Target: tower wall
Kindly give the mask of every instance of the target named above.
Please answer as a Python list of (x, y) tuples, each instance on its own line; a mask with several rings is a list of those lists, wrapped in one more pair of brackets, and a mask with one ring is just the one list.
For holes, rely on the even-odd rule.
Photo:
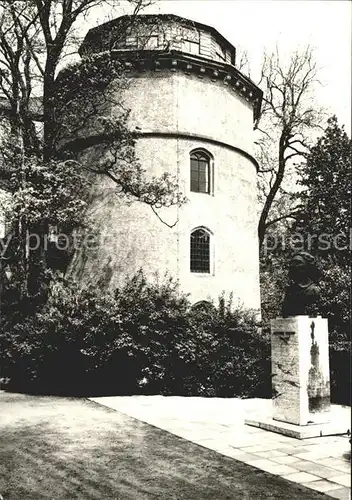
[[(128, 87), (123, 91), (116, 85), (116, 101), (120, 101), (130, 110), (129, 127), (139, 132), (135, 150), (142, 166), (150, 178), (168, 172), (177, 178), (181, 190), (188, 200), (182, 207), (163, 208), (154, 213), (150, 207), (138, 201), (128, 202), (116, 194), (115, 185), (107, 178), (98, 178), (94, 187), (94, 197), (89, 209), (88, 217), (97, 234), (106, 236), (96, 250), (77, 252), (72, 265), (72, 272), (83, 282), (105, 279), (110, 287), (118, 286), (125, 277), (134, 275), (141, 267), (148, 276), (169, 274), (179, 281), (182, 290), (190, 294), (190, 301), (215, 300), (224, 292), (250, 308), (260, 309), (259, 274), (259, 256), (257, 230), (258, 218), (256, 184), (257, 164), (253, 157), (253, 118), (259, 115), (261, 92), (233, 66), (235, 55), (235, 48), (212, 28), (183, 20), (174, 16), (158, 17), (159, 28), (147, 42), (152, 50), (131, 50), (131, 45), (141, 43), (140, 31), (143, 27), (143, 18), (136, 32), (130, 31), (125, 39), (115, 43), (116, 57), (126, 61), (131, 60)], [(190, 272), (190, 235), (195, 228), (205, 228), (210, 234), (210, 272)], [(190, 177), (190, 153), (196, 149), (205, 151), (211, 156), (210, 193), (191, 192)], [(113, 29), (121, 23), (121, 19), (90, 31), (81, 47), (81, 53), (98, 52), (106, 49), (115, 36)], [(91, 162), (98, 161), (100, 153), (91, 150), (80, 155), (83, 161)], [(172, 41), (165, 53), (160, 48), (167, 39)], [(199, 40), (199, 55), (186, 51), (198, 49), (195, 40)], [(114, 109), (105, 109), (104, 113), (113, 113)], [(146, 16), (146, 26), (151, 20)], [(179, 39), (173, 37), (179, 31)]]
[[(210, 299), (216, 300), (223, 291), (233, 294), (248, 307), (259, 308), (259, 277), (257, 233), (256, 166), (245, 153), (251, 154), (253, 112), (251, 106), (223, 83), (171, 71), (131, 74), (131, 82), (123, 97), (124, 104), (131, 109), (130, 128), (138, 127), (141, 134), (136, 146), (137, 157), (149, 176), (158, 176), (167, 171), (176, 176), (188, 202), (181, 208), (162, 209), (158, 212), (163, 221), (175, 226), (171, 228), (159, 220), (149, 207), (137, 201), (127, 204), (115, 194), (113, 185), (106, 179), (100, 179), (96, 198), (90, 209), (90, 218), (97, 231), (106, 233), (107, 244), (102, 245), (97, 254), (72, 266), (89, 280), (105, 272), (111, 286), (116, 286), (126, 275), (133, 275), (140, 267), (149, 275), (168, 273), (178, 279), (182, 290), (189, 293), (193, 302)], [(190, 192), (190, 152), (198, 147), (206, 150), (213, 156), (213, 194)], [(207, 274), (190, 272), (190, 232), (199, 225), (211, 231), (211, 272)]]
[(158, 72), (152, 71), (134, 74), (128, 89), (123, 98), (126, 105), (131, 111), (131, 128), (138, 126), (144, 131), (180, 133), (185, 132), (217, 140), (242, 149), (249, 154), (253, 154), (253, 108), (229, 86), (220, 81), (212, 81), (207, 77), (202, 78), (192, 74), (188, 75), (181, 72), (166, 70)]

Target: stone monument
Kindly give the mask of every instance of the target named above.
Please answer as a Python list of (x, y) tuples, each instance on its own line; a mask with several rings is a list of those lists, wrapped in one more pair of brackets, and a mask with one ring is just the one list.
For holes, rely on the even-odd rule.
[(330, 401), (329, 353), (328, 330), (328, 321), (317, 314), (315, 303), (319, 293), (319, 288), (316, 283), (318, 275), (314, 259), (308, 252), (302, 252), (293, 256), (289, 269), (289, 275), (290, 283), (286, 290), (282, 308), (282, 317), (271, 320), (271, 352), (273, 397), (272, 406), (272, 415), (267, 418), (256, 420), (246, 420), (247, 424), (299, 438), (345, 433), (349, 430), (340, 422), (332, 423)]

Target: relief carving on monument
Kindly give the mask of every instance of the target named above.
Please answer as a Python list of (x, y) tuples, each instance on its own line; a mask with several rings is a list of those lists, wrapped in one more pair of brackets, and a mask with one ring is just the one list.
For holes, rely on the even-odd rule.
[(330, 381), (324, 375), (321, 369), (320, 362), (320, 352), (319, 345), (315, 337), (315, 322), (312, 320), (311, 327), (311, 345), (310, 354), (311, 366), (308, 375), (308, 385), (307, 390), (308, 394), (309, 412), (314, 413), (329, 410), (330, 406)]

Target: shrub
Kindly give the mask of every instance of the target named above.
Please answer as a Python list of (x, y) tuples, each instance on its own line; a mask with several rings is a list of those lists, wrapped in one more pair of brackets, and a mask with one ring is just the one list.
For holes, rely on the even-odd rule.
[(231, 301), (220, 300), (218, 306), (205, 310), (192, 309), (187, 297), (179, 292), (177, 285), (170, 279), (149, 284), (141, 272), (119, 289), (111, 292), (103, 292), (96, 288), (80, 288), (74, 283), (61, 278), (52, 285), (48, 302), (41, 311), (21, 322), (8, 321), (1, 340), (4, 355), (2, 376), (11, 378), (11, 387), (48, 392), (79, 394), (171, 394), (231, 397), (268, 396), (270, 391), (269, 339), (260, 332), (254, 312), (232, 307)]
[(256, 311), (247, 310), (240, 306), (233, 307), (231, 296), (227, 301), (222, 295), (217, 306), (206, 311), (195, 311), (191, 316), (191, 322), (200, 338), (198, 345), (200, 349), (197, 355), (197, 374), (196, 378), (201, 384), (201, 392), (206, 395), (212, 395), (222, 397), (230, 397), (234, 395), (245, 397), (249, 396), (270, 397), (271, 393), (270, 368), (270, 339), (260, 330)]

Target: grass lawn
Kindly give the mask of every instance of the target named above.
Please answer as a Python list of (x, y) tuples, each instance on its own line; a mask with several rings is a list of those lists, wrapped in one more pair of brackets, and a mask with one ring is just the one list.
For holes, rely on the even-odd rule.
[(100, 500), (142, 500), (147, 499), (184, 500), (230, 500), (293, 499), (312, 500), (329, 498), (322, 494), (309, 490), (177, 437), (167, 432), (83, 399), (33, 396), (0, 392), (0, 492), (4, 500), (59, 500), (63, 499)]

